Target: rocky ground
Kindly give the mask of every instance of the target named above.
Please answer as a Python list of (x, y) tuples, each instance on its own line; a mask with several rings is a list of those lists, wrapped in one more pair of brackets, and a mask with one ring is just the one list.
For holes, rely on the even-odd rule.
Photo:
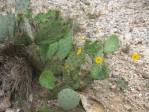
[[(57, 9), (61, 11), (63, 17), (69, 16), (74, 19), (78, 25), (79, 32), (74, 35), (74, 41), (79, 45), (83, 44), (80, 40), (80, 36), (84, 36), (86, 38), (98, 39), (103, 38), (110, 35), (114, 33), (118, 35), (120, 40), (120, 49), (113, 54), (108, 56), (107, 61), (109, 64), (111, 72), (108, 79), (104, 81), (95, 81), (92, 85), (92, 90), (94, 90), (94, 94), (89, 91), (84, 91), (89, 95), (94, 98), (98, 99), (105, 107), (107, 112), (149, 112), (149, 1), (147, 0), (43, 0), (31, 0), (31, 5), (33, 10), (35, 14), (39, 12), (46, 11), (50, 8), (51, 9)], [(133, 61), (130, 56), (135, 53), (139, 54), (139, 61)], [(0, 4), (4, 2), (0, 1)]]

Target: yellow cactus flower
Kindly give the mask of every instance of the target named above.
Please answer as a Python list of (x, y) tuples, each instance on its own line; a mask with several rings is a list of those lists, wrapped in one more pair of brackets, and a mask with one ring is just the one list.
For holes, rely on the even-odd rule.
[(101, 56), (97, 56), (95, 60), (96, 63), (99, 64), (102, 62), (102, 57)]
[(139, 55), (137, 54), (132, 54), (132, 60), (137, 61), (139, 59)]
[(77, 50), (77, 55), (80, 55), (82, 50), (81, 49), (81, 48)]
[(98, 28), (99, 33), (100, 32), (104, 31), (103, 30), (103, 29), (100, 25)]
[(78, 74), (80, 77), (82, 75), (80, 71)]
[(82, 36), (81, 35), (80, 40), (84, 40), (84, 37)]
[(74, 70), (73, 66), (71, 69), (72, 73)]
[(84, 86), (84, 82), (82, 81), (80, 81), (81, 86)]
[(66, 71), (69, 67), (69, 65), (66, 65), (65, 68)]

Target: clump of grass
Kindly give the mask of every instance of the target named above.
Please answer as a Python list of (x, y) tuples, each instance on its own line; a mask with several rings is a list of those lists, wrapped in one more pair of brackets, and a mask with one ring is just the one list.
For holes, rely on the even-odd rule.
[(123, 91), (127, 89), (128, 89), (128, 83), (123, 77), (119, 77), (116, 83), (118, 88)]

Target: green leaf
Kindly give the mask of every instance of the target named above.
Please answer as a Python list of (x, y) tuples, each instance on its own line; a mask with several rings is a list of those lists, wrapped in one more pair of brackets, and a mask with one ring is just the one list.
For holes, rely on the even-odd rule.
[(65, 37), (59, 41), (58, 50), (57, 49), (57, 54), (62, 61), (67, 55), (68, 57), (68, 54), (72, 46), (72, 36), (70, 32), (66, 35), (65, 36)]
[(43, 87), (47, 89), (53, 89), (55, 86), (55, 79), (53, 73), (50, 71), (43, 71), (41, 75), (40, 74), (39, 82), (41, 85)]
[(104, 50), (105, 53), (108, 54), (112, 52), (113, 52), (118, 49), (119, 45), (119, 40), (117, 36), (115, 35), (111, 35), (108, 39), (105, 45)]
[(16, 13), (19, 14), (24, 12), (28, 9), (30, 2), (30, 0), (16, 0), (15, 9)]
[(102, 42), (100, 41), (96, 41), (92, 43), (90, 42), (85, 42), (84, 48), (86, 53), (92, 55), (96, 54), (97, 52), (101, 50), (102, 46)]
[(56, 42), (54, 43), (49, 45), (48, 51), (47, 52), (47, 56), (46, 57), (48, 58), (55, 55), (56, 52), (58, 48), (58, 42)]
[(6, 16), (4, 16), (0, 14), (0, 43), (3, 43), (6, 38), (10, 40), (11, 39), (14, 37), (15, 25), (15, 15), (11, 13), (7, 14)]

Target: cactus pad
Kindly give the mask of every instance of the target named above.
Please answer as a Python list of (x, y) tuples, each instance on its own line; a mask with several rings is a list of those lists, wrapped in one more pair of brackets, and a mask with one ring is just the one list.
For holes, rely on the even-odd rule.
[(47, 52), (47, 56), (45, 57), (49, 58), (55, 55), (56, 52), (58, 47), (58, 42), (57, 42), (50, 44)]
[(72, 38), (71, 33), (68, 33), (64, 38), (59, 41), (59, 46), (58, 47), (57, 54), (58, 54), (60, 59), (63, 60), (68, 54), (72, 46)]
[(108, 69), (107, 65), (103, 62), (102, 64), (98, 64), (94, 63), (91, 68), (91, 77), (96, 80), (103, 80), (107, 77), (108, 73)]
[(111, 35), (108, 39), (105, 45), (104, 50), (105, 53), (108, 54), (115, 51), (117, 48), (118, 50), (119, 45), (119, 41), (117, 36), (115, 35)]
[(53, 89), (55, 86), (54, 79), (55, 81), (53, 73), (51, 71), (47, 71), (47, 69), (45, 72), (44, 70), (40, 76), (39, 81), (42, 87), (46, 88), (47, 89)]
[(74, 91), (71, 89), (65, 89), (61, 91), (58, 95), (58, 102), (63, 109), (65, 110), (69, 110), (73, 109), (78, 105), (80, 101), (80, 97), (79, 94), (78, 94)]
[(100, 41), (96, 41), (92, 43), (90, 42), (85, 42), (84, 48), (86, 53), (92, 55), (96, 54), (102, 47), (102, 42)]
[(17, 14), (24, 12), (28, 9), (30, 2), (30, 0), (16, 0), (15, 9)]
[(12, 39), (14, 35), (15, 27), (15, 15), (11, 13), (7, 14), (9, 15), (4, 16), (0, 14), (0, 43), (3, 43), (6, 38), (8, 39)]
[(38, 44), (43, 44), (41, 45), (46, 44), (50, 44), (58, 41), (63, 38), (63, 37), (65, 34), (65, 28), (61, 20), (59, 19), (50, 19), (50, 21), (43, 23), (41, 27), (39, 28), (35, 38), (35, 42)]

